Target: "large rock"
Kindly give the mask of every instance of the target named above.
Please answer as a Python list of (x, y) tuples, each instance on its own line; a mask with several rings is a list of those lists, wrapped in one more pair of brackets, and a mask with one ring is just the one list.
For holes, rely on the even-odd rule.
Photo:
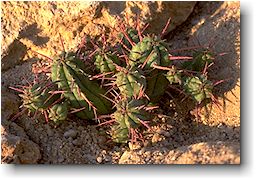
[(167, 156), (165, 158), (165, 162), (163, 163), (170, 164), (240, 164), (240, 143), (223, 142), (219, 141), (220, 142), (212, 142), (204, 143), (192, 144), (194, 145), (180, 147), (175, 150), (169, 152)]
[(11, 116), (17, 114), (15, 113), (19, 112), (19, 101), (18, 97), (14, 94), (7, 91), (6, 88), (2, 87), (1, 92), (1, 119), (3, 119), (8, 120)]
[(193, 9), (195, 2), (128, 2), (54, 2), (16, 2), (9, 1), (5, 2), (1, 2), (2, 16), (1, 20), (2, 26), (2, 38), (1, 55), (2, 61), (1, 66), (3, 71), (13, 67), (17, 63), (35, 56), (29, 49), (43, 53), (45, 55), (52, 56), (62, 50), (60, 34), (65, 42), (65, 48), (68, 49), (74, 48), (86, 33), (93, 36), (100, 35), (104, 32), (108, 31), (116, 24), (117, 16), (120, 15), (127, 17), (131, 24), (135, 22), (131, 19), (137, 16), (135, 14), (140, 14), (142, 24), (150, 23), (149, 31), (157, 33), (160, 33), (169, 17), (172, 18), (170, 27), (167, 29), (167, 33), (178, 25), (185, 21)]
[(225, 142), (219, 141), (217, 142), (206, 142), (198, 143), (186, 146), (182, 146), (178, 148), (173, 150), (169, 150), (166, 148), (159, 148), (159, 150), (151, 149), (150, 148), (146, 149), (142, 149), (138, 151), (125, 151), (119, 160), (119, 164), (240, 164), (240, 144), (236, 142)]
[(2, 119), (1, 126), (1, 161), (2, 163), (23, 164), (34, 164), (38, 162), (38, 161), (41, 157), (40, 150), (39, 146), (29, 139), (28, 137), (22, 128), (15, 123), (13, 122), (6, 121)]

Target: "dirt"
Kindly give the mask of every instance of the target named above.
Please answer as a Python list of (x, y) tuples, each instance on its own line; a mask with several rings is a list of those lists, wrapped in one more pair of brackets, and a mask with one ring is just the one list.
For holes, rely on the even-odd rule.
[[(144, 134), (145, 138), (145, 142), (138, 142), (135, 144), (119, 145), (109, 142), (102, 130), (105, 127), (97, 127), (76, 119), (70, 119), (58, 127), (51, 123), (46, 124), (43, 118), (34, 119), (25, 115), (20, 116), (15, 122), (19, 126), (23, 128), (30, 140), (39, 146), (41, 155), (41, 159), (37, 163), (48, 164), (156, 164), (240, 164), (240, 44), (240, 6), (239, 2), (200, 2), (196, 4), (194, 11), (184, 23), (166, 36), (171, 45), (171, 49), (176, 49), (189, 46), (200, 45), (207, 43), (212, 42), (211, 48), (217, 52), (216, 64), (212, 69), (210, 73), (212, 80), (217, 80), (229, 77), (226, 82), (216, 87), (216, 92), (219, 100), (222, 104), (221, 109), (216, 106), (209, 107), (212, 113), (199, 120), (189, 113), (193, 113), (192, 104), (187, 100), (180, 104), (181, 99), (165, 100), (168, 98), (163, 99), (164, 108), (159, 110), (159, 117), (153, 122), (152, 131), (145, 130)], [(14, 86), (27, 83), (24, 77), (30, 82), (33, 77), (31, 67), (36, 61), (31, 60), (18, 65), (2, 74), (2, 87)], [(215, 38), (211, 40), (213, 33)], [(205, 114), (203, 109), (200, 113)], [(222, 55), (222, 53), (229, 53), (226, 55)], [(20, 101), (16, 101), (18, 106)], [(16, 163), (11, 161), (7, 163)], [(206, 32), (210, 33), (205, 35)]]

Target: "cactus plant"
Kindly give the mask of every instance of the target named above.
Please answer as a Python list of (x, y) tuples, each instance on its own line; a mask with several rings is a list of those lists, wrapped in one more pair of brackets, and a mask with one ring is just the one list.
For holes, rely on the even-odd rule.
[(66, 120), (68, 113), (68, 103), (66, 102), (61, 102), (63, 103), (56, 104), (51, 107), (48, 111), (49, 115), (49, 119), (55, 122), (56, 123), (62, 122), (62, 121)]
[[(216, 103), (216, 99), (213, 95), (213, 86), (223, 81), (217, 82), (213, 84), (206, 76), (209, 65), (213, 62), (213, 54), (207, 49), (200, 51), (195, 51), (193, 57), (189, 56), (174, 56), (169, 53), (169, 49), (167, 43), (163, 39), (171, 19), (169, 19), (161, 34), (157, 36), (153, 35), (143, 35), (144, 30), (140, 31), (139, 21), (137, 20), (136, 28), (132, 27), (126, 27), (123, 23), (119, 25), (118, 37), (119, 42), (111, 41), (117, 37), (106, 39), (105, 34), (101, 38), (92, 38), (87, 36), (81, 43), (77, 52), (64, 52), (59, 56), (51, 61), (51, 77), (54, 87), (42, 87), (37, 84), (31, 87), (25, 88), (22, 95), (20, 95), (23, 99), (23, 107), (27, 108), (30, 112), (34, 112), (38, 111), (43, 112), (45, 116), (48, 114), (49, 119), (57, 123), (63, 122), (67, 117), (69, 113), (73, 113), (82, 119), (94, 120), (95, 119), (101, 120), (107, 117), (112, 119), (101, 124), (113, 123), (112, 130), (112, 138), (114, 142), (121, 143), (126, 143), (130, 140), (135, 140), (143, 126), (149, 128), (148, 123), (154, 116), (149, 110), (156, 108), (153, 105), (157, 103), (161, 104), (159, 101), (166, 91), (167, 87), (171, 84), (171, 88), (177, 90), (173, 94), (177, 96), (177, 91), (186, 93), (196, 101), (197, 106), (201, 106), (206, 99)], [(175, 60), (186, 60), (185, 62), (179, 63)], [(49, 93), (58, 91), (62, 94)], [(170, 90), (170, 97), (173, 97)]]

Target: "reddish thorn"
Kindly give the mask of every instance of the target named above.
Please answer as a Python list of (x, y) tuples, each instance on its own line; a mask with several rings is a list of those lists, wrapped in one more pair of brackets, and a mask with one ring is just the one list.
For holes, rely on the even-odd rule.
[(142, 33), (148, 28), (149, 24), (148, 22), (142, 30), (141, 33)]
[(50, 94), (59, 94), (67, 92), (68, 91), (49, 91)]
[(151, 51), (147, 58), (146, 59), (143, 63), (141, 67), (143, 69), (146, 65), (152, 55), (152, 53), (155, 51)]
[(222, 53), (220, 53), (219, 56), (223, 56), (228, 54), (230, 53), (224, 52)]
[(109, 124), (115, 122), (117, 120), (112, 119), (114, 120), (111, 120), (101, 123), (95, 126), (97, 127), (107, 124)]
[(51, 61), (53, 61), (53, 59), (47, 56), (33, 50), (31, 50), (32, 52), (38, 54), (36, 55), (40, 55)]
[(205, 75), (208, 67), (208, 62), (206, 62), (205, 65), (204, 70), (203, 68), (202, 74)]
[(114, 86), (116, 84), (114, 83), (108, 83), (106, 84), (102, 85), (104, 86)]
[(59, 34), (59, 35), (62, 47), (64, 52), (67, 52), (65, 50), (64, 43), (63, 39), (60, 33)]
[(129, 52), (131, 51), (122, 41), (120, 38), (119, 40), (118, 40), (121, 45)]
[(128, 41), (133, 47), (135, 44), (130, 38), (127, 34), (124, 29), (125, 29), (123, 24), (121, 24), (120, 29), (121, 31), (124, 35)]
[(161, 33), (161, 39), (163, 37), (170, 23), (171, 19), (171, 17), (170, 17), (167, 22), (164, 28)]
[(19, 88), (9, 87), (11, 89), (22, 93), (25, 94), (24, 90), (18, 89)]
[(99, 95), (105, 98), (115, 104), (118, 104), (116, 102), (106, 96), (102, 94)]
[(32, 118), (33, 118), (33, 121), (35, 119), (38, 113), (38, 110), (36, 110)]
[(155, 64), (153, 66), (155, 69), (168, 70), (168, 71), (172, 69), (168, 67), (159, 66)]
[(152, 131), (152, 130), (147, 123), (139, 119), (138, 119), (141, 124), (145, 126), (145, 127), (151, 131)]
[(88, 104), (90, 108), (91, 107), (97, 109), (93, 104), (84, 94), (85, 93), (81, 93), (81, 95)]
[(91, 80), (99, 78), (113, 73), (114, 72), (109, 72), (105, 73), (92, 76), (90, 79)]
[(97, 108), (93, 108), (93, 112), (94, 114), (95, 120), (98, 120), (96, 109)]
[(150, 107), (146, 107), (145, 110), (147, 111), (159, 108), (159, 106), (154, 106)]
[(97, 49), (95, 50), (87, 56), (90, 58), (99, 50)]
[(56, 94), (52, 94), (44, 101), (43, 105), (44, 105)]
[(15, 120), (24, 113), (27, 109), (23, 109), (23, 110), (14, 115), (10, 120), (13, 121)]
[(143, 38), (141, 33), (139, 21), (139, 16), (137, 16), (136, 27), (136, 28), (138, 32), (138, 34), (140, 41), (141, 42)]
[(70, 114), (76, 113), (85, 109), (86, 109), (86, 107), (82, 107), (84, 108), (75, 109), (69, 113), (72, 113)]
[(64, 97), (62, 97), (58, 99), (54, 102), (52, 102), (54, 103), (50, 105), (53, 106), (61, 101)]
[(185, 56), (169, 56), (169, 60), (189, 60), (193, 59), (193, 57)]
[(46, 122), (47, 124), (49, 121), (49, 117), (48, 119), (47, 112), (45, 111), (43, 111)]
[(220, 80), (214, 83), (213, 86), (217, 86), (217, 85), (222, 83), (231, 78), (227, 78), (229, 79), (221, 80)]
[(126, 64), (129, 65), (129, 60), (127, 56), (123, 50), (124, 49), (121, 49), (125, 59)]

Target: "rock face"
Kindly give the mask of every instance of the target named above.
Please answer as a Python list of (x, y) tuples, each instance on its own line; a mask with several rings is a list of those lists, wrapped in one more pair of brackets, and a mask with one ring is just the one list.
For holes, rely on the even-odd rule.
[(185, 21), (193, 9), (195, 2), (128, 2), (69, 2), (1, 2), (2, 16), (1, 22), (2, 40), (1, 53), (2, 62), (1, 66), (2, 70), (7, 70), (23, 60), (30, 59), (36, 55), (31, 53), (30, 49), (51, 56), (62, 51), (60, 36), (61, 35), (65, 43), (65, 48), (70, 49), (76, 47), (83, 36), (86, 34), (93, 36), (100, 35), (108, 31), (116, 24), (117, 16), (125, 16), (133, 25), (136, 14), (140, 14), (141, 18), (141, 24), (150, 23), (149, 31), (157, 33), (160, 33), (166, 23), (168, 18), (172, 18), (170, 27), (167, 30), (167, 32), (171, 31), (178, 25)]
[(181, 147), (174, 151), (174, 150), (169, 152), (169, 153), (165, 158), (165, 163), (170, 164), (240, 164), (240, 144), (238, 143), (227, 143), (219, 141), (220, 142), (214, 142), (200, 143), (188, 146), (185, 146)]
[(18, 98), (16, 95), (7, 91), (6, 88), (3, 87), (1, 90), (1, 119), (7, 120), (8, 119), (13, 115), (17, 113), (19, 111)]
[(0, 122), (2, 123), (1, 130), (1, 151), (2, 149), (1, 158), (1, 162), (11, 164), (9, 163), (18, 164), (34, 164), (38, 162), (38, 161), (41, 157), (40, 150), (39, 146), (29, 139), (23, 129), (14, 123), (12, 122), (3, 121), (5, 122)]
[(174, 150), (168, 151), (168, 149), (157, 150), (153, 150), (147, 149), (149, 150), (131, 151), (125, 151), (121, 157), (119, 161), (120, 164), (175, 164), (240, 164), (240, 143), (230, 143), (219, 141), (217, 142), (204, 142), (191, 145), (187, 146), (183, 146), (178, 148)]

